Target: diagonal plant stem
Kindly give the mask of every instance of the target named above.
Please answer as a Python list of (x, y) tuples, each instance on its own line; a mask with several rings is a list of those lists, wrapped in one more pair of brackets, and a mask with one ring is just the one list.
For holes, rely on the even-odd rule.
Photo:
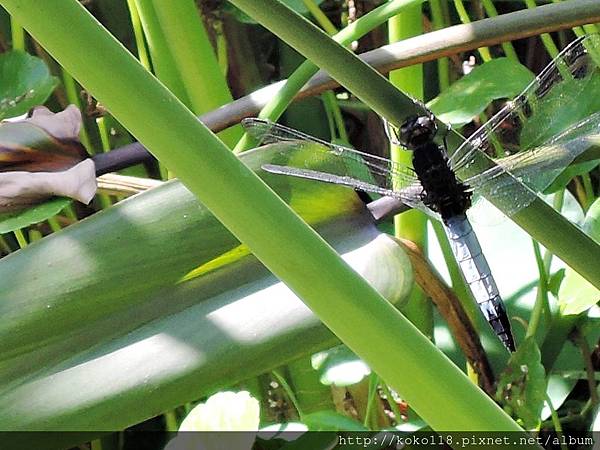
[[(307, 20), (298, 15), (294, 11), (275, 1), (259, 1), (251, 3), (244, 0), (233, 0), (232, 3), (253, 17), (258, 18), (260, 22), (309, 59), (314, 63), (327, 70), (332, 76), (364, 102), (376, 111), (380, 116), (385, 117), (395, 126), (401, 126), (407, 116), (426, 114), (426, 110), (422, 106), (392, 87), (384, 77), (370, 66), (359, 59), (349, 50), (339, 44)], [(264, 8), (276, 8), (272, 11), (268, 11)]]
[[(396, 125), (400, 124), (409, 116), (423, 114), (423, 109), (420, 105), (396, 89), (376, 71), (350, 52), (335, 42), (309, 22), (274, 0), (231, 0), (231, 2), (253, 17), (297, 50), (317, 64), (376, 112)], [(535, 239), (560, 258), (596, 287), (600, 288), (600, 273), (596, 268), (600, 266), (600, 247), (597, 243), (537, 197), (528, 207), (510, 217)], [(529, 195), (525, 186), (521, 185), (523, 195)], [(276, 15), (269, 15), (272, 7)], [(490, 165), (495, 164), (490, 160), (484, 163)], [(487, 199), (494, 203), (494, 198)]]
[[(543, 32), (567, 29), (585, 23), (600, 22), (600, 4), (594, 0), (571, 0), (567, 6), (563, 4), (551, 5), (541, 8), (519, 11), (462, 25), (458, 25), (428, 33), (364, 53), (360, 57), (381, 72), (386, 73), (392, 70), (428, 61), (434, 61), (440, 58), (475, 49), (485, 44), (494, 45), (502, 42), (535, 36)], [(243, 118), (257, 115), (280, 90), (287, 80), (283, 80), (258, 90), (218, 109), (202, 115), (199, 119), (214, 132), (218, 132), (237, 123)], [(325, 72), (321, 70), (309, 80), (293, 99), (298, 100), (316, 95), (340, 85)], [(136, 151), (142, 151), (142, 145), (137, 143), (126, 147)]]
[[(521, 428), (457, 368), (361, 277), (356, 274), (317, 234), (308, 227), (249, 169), (161, 84), (154, 79), (76, 0), (40, 3), (36, 0), (1, 0), (0, 4), (23, 23), (24, 27), (129, 130), (169, 168), (176, 172), (183, 183), (278, 277), (283, 280), (319, 317), (332, 330), (396, 389), (415, 405), (435, 429), (442, 430), (460, 429), (522, 432)], [(286, 27), (292, 25), (286, 17), (278, 14), (281, 3), (251, 0)], [(388, 100), (380, 113), (398, 117), (400, 104), (394, 103), (402, 98), (400, 94)], [(118, 77), (106, 77), (106, 67), (118, 68)], [(451, 404), (453, 415), (448, 415), (439, 407)], [(444, 374), (444, 387), (437, 382), (439, 374)], [(379, 75), (381, 87), (388, 82)], [(348, 53), (349, 62), (355, 57)], [(376, 88), (370, 92), (378, 96)]]
[[(410, 114), (424, 114), (422, 107), (396, 89), (382, 76), (309, 22), (284, 5), (275, 0), (230, 0), (233, 4), (284, 40), (298, 51), (326, 70), (343, 85), (377, 112), (395, 124), (401, 124)], [(380, 359), (373, 358), (371, 352), (344, 337), (340, 336), (345, 343), (371, 366), (375, 372), (401, 393), (420, 415), (435, 429), (445, 429), (450, 424), (439, 413), (434, 404), (441, 404), (431, 397), (441, 394), (435, 389), (436, 381), (429, 385), (427, 395), (414, 389), (412, 383), (405, 379), (403, 385), (396, 385), (396, 373), (390, 373)], [(452, 420), (465, 421), (464, 425), (469, 429), (479, 429), (477, 424), (485, 422), (484, 429), (505, 428), (509, 423), (501, 424), (495, 420), (503, 420), (501, 414), (484, 404), (474, 408), (474, 403), (483, 401), (486, 397), (480, 393), (472, 397), (454, 398), (452, 405), (454, 412)], [(464, 389), (461, 383), (451, 375), (445, 378), (445, 393)], [(421, 372), (420, 368), (412, 365), (417, 361), (403, 360), (411, 365), (410, 371)], [(454, 422), (451, 429), (457, 429), (458, 424)], [(432, 373), (427, 373), (426, 377), (431, 377)], [(483, 415), (488, 417), (482, 420)]]
[[(261, 118), (277, 121), (302, 88), (319, 70), (318, 66), (308, 59), (297, 68), (294, 72), (284, 83), (274, 96), (263, 106), (258, 115)], [(393, 0), (380, 6), (357, 20), (341, 31), (334, 35), (333, 39), (341, 45), (347, 45), (363, 36), (392, 17), (408, 7), (421, 4), (425, 0)], [(235, 148), (236, 152), (247, 150), (256, 145), (256, 141), (246, 133)], [(329, 27), (326, 32), (331, 33)]]

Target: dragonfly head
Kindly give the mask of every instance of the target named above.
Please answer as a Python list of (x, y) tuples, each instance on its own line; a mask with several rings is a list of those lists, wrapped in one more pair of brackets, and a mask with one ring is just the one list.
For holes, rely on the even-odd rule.
[(413, 150), (422, 145), (432, 140), (437, 131), (437, 126), (433, 117), (429, 116), (410, 116), (400, 128), (400, 140), (408, 149)]

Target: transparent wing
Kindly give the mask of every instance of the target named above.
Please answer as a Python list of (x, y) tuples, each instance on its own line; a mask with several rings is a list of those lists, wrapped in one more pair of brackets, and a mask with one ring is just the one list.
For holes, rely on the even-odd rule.
[(278, 157), (273, 160), (271, 164), (264, 165), (263, 169), (272, 173), (288, 175), (348, 186), (360, 190), (396, 198), (413, 207), (426, 208), (421, 201), (422, 186), (411, 169), (384, 158), (362, 152), (343, 146), (331, 144), (295, 130), (262, 119), (244, 119), (242, 123), (245, 129), (264, 144), (277, 147)]
[(525, 91), (502, 109), (477, 131), (450, 156), (450, 162), (457, 175), (477, 192), (491, 199), (507, 214), (513, 214), (530, 204), (535, 198), (536, 193), (548, 187), (565, 168), (584, 152), (599, 143), (600, 127), (600, 77), (600, 35), (588, 35), (574, 42), (546, 67)]
[(328, 147), (333, 145), (315, 137), (299, 131), (273, 122), (265, 119), (255, 118), (244, 118), (241, 122), (246, 132), (258, 140), (261, 145), (265, 145), (279, 142), (294, 141), (306, 141), (318, 143)]

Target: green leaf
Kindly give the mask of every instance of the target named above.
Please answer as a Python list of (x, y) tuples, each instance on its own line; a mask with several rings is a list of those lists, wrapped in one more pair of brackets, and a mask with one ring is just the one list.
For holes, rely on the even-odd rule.
[(455, 82), (447, 90), (431, 101), (427, 105), (439, 119), (456, 127), (460, 127), (470, 121), (484, 111), (487, 106), (494, 100), (513, 97), (521, 93), (535, 77), (526, 67), (507, 58), (496, 58), (477, 66), (467, 75)]
[(320, 411), (310, 414), (304, 415), (302, 419), (303, 423), (307, 425), (310, 431), (369, 431), (366, 427), (359, 422), (355, 420), (334, 411)]
[[(577, 315), (587, 310), (594, 305), (600, 300), (600, 291), (592, 285), (580, 275), (569, 267), (566, 268), (564, 280), (560, 288), (558, 295), (559, 305), (561, 314), (566, 315)], [(597, 199), (592, 205), (587, 212), (583, 226), (584, 231), (597, 242), (600, 242), (600, 199)]]
[(548, 288), (551, 293), (557, 298), (561, 286), (565, 277), (565, 268), (562, 268), (551, 274), (548, 283)]
[(24, 114), (33, 107), (44, 103), (58, 84), (57, 78), (51, 76), (49, 71), (43, 60), (21, 51), (13, 51), (0, 55), (0, 120), (8, 117), (12, 117)]
[(545, 371), (541, 361), (541, 357), (539, 349), (533, 338), (527, 338), (511, 356), (507, 366), (499, 378), (496, 398), (510, 415), (521, 420), (526, 430), (536, 427), (540, 421), (540, 414), (545, 401), (546, 389)]
[(41, 204), (32, 207), (28, 209), (22, 210), (12, 213), (4, 213), (0, 214), (0, 234), (6, 233), (27, 227), (27, 226), (44, 221), (54, 216), (72, 202), (71, 198), (57, 197)]
[(321, 383), (326, 385), (347, 386), (359, 383), (363, 378), (371, 373), (370, 368), (348, 348), (344, 344), (313, 355), (312, 360), (313, 368), (319, 372)]

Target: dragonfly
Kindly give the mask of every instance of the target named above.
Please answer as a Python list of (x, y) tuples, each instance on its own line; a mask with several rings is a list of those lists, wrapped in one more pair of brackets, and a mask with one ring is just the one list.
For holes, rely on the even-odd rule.
[[(384, 121), (390, 141), (412, 151), (412, 167), (341, 145), (332, 144), (293, 129), (261, 119), (251, 118), (241, 121), (246, 130), (263, 144), (274, 147), (276, 156), (261, 168), (267, 172), (336, 184), (389, 198), (399, 203), (422, 210), (434, 218), (442, 221), (454, 256), (476, 303), (498, 338), (509, 352), (514, 352), (516, 348), (509, 318), (494, 278), (467, 215), (470, 206), (483, 196), (510, 217), (528, 206), (571, 164), (586, 151), (600, 144), (600, 36), (595, 34), (577, 39), (561, 52), (520, 95), (505, 104), (493, 117), (465, 139), (450, 127), (442, 124), (421, 104), (422, 114), (407, 117), (399, 129), (395, 130)], [(460, 136), (459, 143), (452, 152), (446, 138)]]

